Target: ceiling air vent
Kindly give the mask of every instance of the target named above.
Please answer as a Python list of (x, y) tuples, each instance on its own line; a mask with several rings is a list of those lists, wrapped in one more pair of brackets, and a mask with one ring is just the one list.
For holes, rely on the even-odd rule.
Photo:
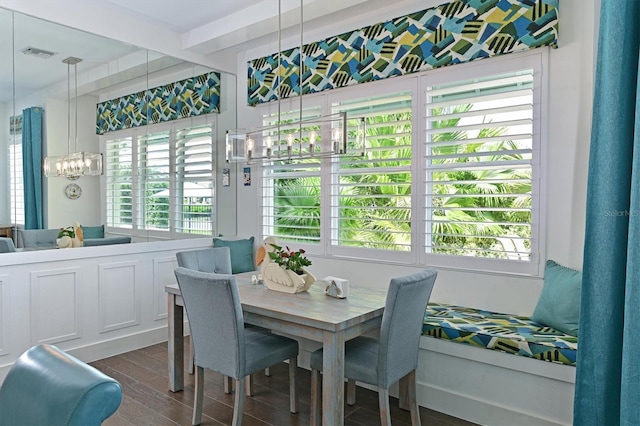
[(48, 59), (55, 55), (56, 53), (57, 52), (52, 52), (28, 46), (28, 47), (21, 49), (20, 52), (26, 55), (31, 56), (37, 57), (43, 59)]

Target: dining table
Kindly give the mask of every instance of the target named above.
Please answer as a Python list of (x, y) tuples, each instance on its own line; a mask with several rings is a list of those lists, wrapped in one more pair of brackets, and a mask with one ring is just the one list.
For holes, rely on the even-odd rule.
[[(335, 426), (344, 424), (344, 371), (345, 341), (380, 327), (386, 299), (386, 290), (370, 288), (353, 283), (350, 284), (348, 297), (343, 299), (334, 298), (326, 295), (321, 281), (313, 284), (308, 291), (292, 294), (271, 290), (260, 284), (252, 284), (250, 273), (235, 275), (245, 323), (267, 328), (275, 332), (319, 342), (323, 344), (322, 399), (322, 424)], [(169, 387), (172, 392), (182, 391), (184, 384), (184, 304), (177, 283), (165, 286), (168, 297), (168, 319), (169, 339), (168, 343), (169, 367)], [(401, 383), (401, 408), (407, 408), (407, 404), (404, 390)]]

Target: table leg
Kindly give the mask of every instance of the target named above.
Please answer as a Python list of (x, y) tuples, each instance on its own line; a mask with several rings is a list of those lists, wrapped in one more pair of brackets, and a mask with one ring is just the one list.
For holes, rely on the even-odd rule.
[(168, 355), (169, 377), (169, 391), (176, 392), (183, 390), (184, 382), (184, 336), (183, 307), (176, 303), (176, 295), (168, 294)]
[(322, 412), (323, 416), (322, 421), (322, 425), (335, 426), (339, 426), (344, 425), (344, 337), (342, 333), (325, 332), (323, 339), (323, 361)]

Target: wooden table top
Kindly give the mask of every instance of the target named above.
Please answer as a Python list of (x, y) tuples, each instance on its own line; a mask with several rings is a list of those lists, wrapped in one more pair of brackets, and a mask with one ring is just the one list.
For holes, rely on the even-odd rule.
[[(324, 290), (320, 284), (313, 284), (308, 291), (294, 294), (290, 294), (267, 289), (265, 285), (252, 285), (250, 281), (251, 274), (240, 274), (235, 276), (238, 284), (238, 289), (243, 309), (246, 313), (252, 313), (319, 329), (334, 331), (342, 330), (371, 319), (382, 316), (386, 298), (386, 291), (354, 285), (350, 285), (348, 298), (344, 299), (333, 298), (325, 295)], [(180, 295), (180, 291), (177, 284), (165, 286), (165, 291), (171, 294)]]

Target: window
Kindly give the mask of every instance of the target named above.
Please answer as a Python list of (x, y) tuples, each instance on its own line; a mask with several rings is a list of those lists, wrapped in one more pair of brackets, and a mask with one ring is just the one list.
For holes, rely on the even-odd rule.
[[(320, 115), (347, 111), (349, 144), (355, 139), (358, 120), (364, 118), (366, 125), (366, 153), (364, 157), (346, 156), (299, 161), (292, 160), (263, 163), (263, 236), (273, 235), (283, 242), (310, 243), (309, 249), (318, 254), (424, 265), (536, 275), (540, 273), (539, 259), (543, 257), (541, 204), (543, 175), (541, 165), (542, 93), (543, 85), (542, 73), (543, 53), (528, 53), (504, 58), (496, 58), (371, 84), (340, 89), (308, 97)], [(276, 117), (266, 105), (262, 116), (265, 124), (273, 123)], [(290, 111), (297, 122), (297, 111)]]
[(21, 133), (16, 133), (11, 136), (9, 144), (9, 161), (10, 185), (11, 224), (15, 225), (24, 225), (25, 221), (24, 196), (23, 173), (22, 144)]
[[(320, 174), (321, 158), (297, 161), (285, 159), (272, 161), (264, 164), (263, 171), (263, 234), (274, 236), (280, 240), (286, 240), (319, 245), (321, 237), (321, 179)], [(281, 113), (280, 129), (281, 133), (280, 141), (274, 141), (274, 152), (278, 152), (278, 145), (282, 145), (282, 152), (286, 152), (286, 134), (299, 134), (300, 126), (290, 123), (299, 121), (300, 109)], [(303, 108), (303, 119), (318, 118), (321, 114), (321, 108), (317, 106)], [(303, 135), (303, 140), (308, 141), (309, 132), (315, 131), (319, 134), (318, 143), (322, 143), (322, 132), (319, 126), (306, 126), (302, 129)], [(263, 126), (277, 125), (278, 114), (269, 113), (263, 116)], [(271, 132), (274, 136), (276, 131)]]
[(106, 220), (107, 226), (118, 228), (126, 228), (131, 229), (133, 225), (133, 148), (132, 137), (108, 140), (106, 144), (105, 154), (106, 184)]
[(158, 230), (169, 230), (170, 167), (170, 131), (144, 134), (137, 139), (137, 169), (138, 195), (136, 199), (144, 201), (137, 204), (137, 229)]
[(213, 160), (214, 156), (211, 129), (210, 125), (179, 129), (176, 133), (176, 190), (171, 202), (174, 213), (174, 228), (177, 232), (199, 234), (211, 234), (213, 230), (212, 221), (212, 211), (214, 191), (212, 180)]
[(355, 247), (395, 251), (411, 251), (412, 234), (412, 176), (411, 172), (412, 152), (412, 96), (410, 92), (403, 92), (339, 102), (334, 105), (335, 111), (346, 111), (348, 117), (355, 117), (349, 121), (348, 136), (349, 144), (354, 141), (359, 118), (364, 118), (366, 125), (366, 155), (362, 157), (342, 157), (334, 159), (331, 171), (331, 247)]
[(214, 166), (215, 150), (213, 140), (213, 128), (211, 124), (186, 125), (184, 120), (169, 125), (163, 124), (149, 127), (149, 132), (134, 130), (115, 132), (120, 137), (106, 140), (105, 148), (106, 164), (106, 220), (107, 226), (135, 231), (142, 230), (161, 236), (167, 233), (176, 234), (199, 234), (212, 235), (214, 228), (213, 202), (215, 170)]
[[(534, 92), (539, 92), (539, 70), (518, 64), (512, 71), (507, 67), (476, 72), (473, 78), (461, 78), (455, 75), (424, 79), (426, 106), (424, 116), (426, 131), (424, 165), (425, 226), (424, 251), (427, 260), (438, 254), (440, 264), (455, 264), (461, 256), (473, 261), (485, 259), (484, 265), (494, 264), (494, 269), (536, 273), (529, 265), (537, 261), (537, 239), (539, 224), (535, 209), (539, 204), (539, 189), (534, 187), (534, 167), (538, 164), (539, 136), (534, 118), (539, 116), (539, 102), (534, 102)], [(498, 264), (494, 260), (511, 260)]]

